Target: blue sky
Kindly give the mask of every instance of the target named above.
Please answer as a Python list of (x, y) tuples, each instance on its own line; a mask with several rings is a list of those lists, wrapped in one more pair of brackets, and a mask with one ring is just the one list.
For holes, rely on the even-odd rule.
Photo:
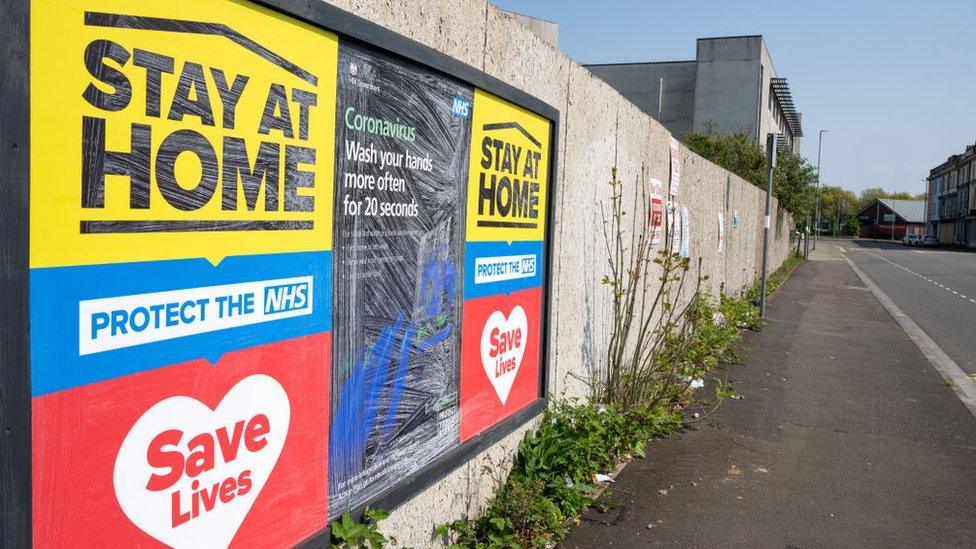
[(803, 116), (802, 154), (816, 163), (818, 130), (828, 129), (823, 145), (822, 182), (828, 185), (839, 185), (857, 192), (867, 187), (881, 186), (893, 191), (921, 192), (929, 169), (976, 141), (976, 1), (850, 1), (844, 2), (672, 1), (492, 0), (502, 8), (559, 22), (561, 50), (583, 63), (694, 59), (696, 37), (763, 34), (778, 76), (788, 78), (795, 101)]

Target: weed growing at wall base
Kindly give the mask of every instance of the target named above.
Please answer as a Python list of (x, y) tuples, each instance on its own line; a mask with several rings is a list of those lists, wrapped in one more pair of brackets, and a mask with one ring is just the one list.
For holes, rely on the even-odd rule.
[(736, 343), (741, 339), (737, 326), (750, 323), (759, 316), (747, 298), (736, 299), (726, 296), (721, 303), (704, 293), (688, 308), (687, 314), (696, 328), (690, 341), (664, 347), (662, 360), (674, 361), (677, 379), (687, 380), (674, 385), (668, 396), (652, 407), (571, 402), (556, 402), (545, 414), (537, 431), (527, 433), (520, 444), (507, 479), (500, 481), (494, 497), (481, 517), (439, 525), (434, 531), (453, 547), (477, 548), (530, 547), (547, 547), (564, 539), (578, 523), (581, 512), (594, 503), (597, 493), (596, 473), (612, 470), (622, 461), (634, 457), (643, 458), (650, 439), (669, 435), (680, 429), (685, 421), (681, 409), (691, 404), (713, 406), (735, 394), (730, 385), (720, 378), (714, 380), (714, 394), (709, 398), (696, 398), (689, 383), (738, 358)]
[(389, 540), (379, 532), (378, 527), (379, 522), (388, 518), (389, 512), (383, 509), (365, 509), (362, 522), (355, 521), (347, 510), (340, 518), (331, 524), (330, 529), (333, 541), (331, 545), (331, 549), (343, 549), (364, 548), (377, 549), (385, 546)]
[[(721, 290), (718, 299), (702, 290), (700, 274), (689, 303), (682, 308), (676, 304), (690, 261), (665, 251), (654, 257), (641, 235), (647, 232), (637, 224), (626, 237), (618, 183), (615, 170), (611, 183), (614, 189), (606, 235), (610, 274), (604, 279), (614, 302), (615, 321), (608, 361), (617, 366), (616, 374), (594, 382), (594, 403), (558, 402), (546, 411), (537, 432), (527, 432), (520, 444), (506, 480), (495, 479), (498, 486), (482, 517), (438, 525), (434, 532), (453, 547), (486, 548), (519, 547), (549, 547), (568, 536), (584, 509), (593, 504), (598, 491), (595, 474), (611, 470), (624, 459), (645, 456), (648, 440), (676, 432), (684, 423), (682, 408), (694, 404), (713, 408), (736, 394), (728, 382), (715, 376), (711, 398), (696, 398), (692, 384), (739, 357), (740, 328), (759, 330), (764, 326), (755, 303), (758, 283), (737, 297)], [(768, 288), (772, 293), (801, 260), (791, 257), (769, 277)], [(655, 279), (657, 291), (652, 304), (645, 306), (645, 288)], [(663, 274), (651, 275), (650, 269), (660, 267)], [(492, 463), (486, 469), (491, 475), (497, 470)], [(647, 218), (639, 212), (630, 219)]]

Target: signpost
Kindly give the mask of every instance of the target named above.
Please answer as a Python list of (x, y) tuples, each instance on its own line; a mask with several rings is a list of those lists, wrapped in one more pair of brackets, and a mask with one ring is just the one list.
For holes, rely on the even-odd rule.
[(883, 214), (883, 222), (890, 224), (890, 239), (894, 242), (894, 233), (896, 217), (895, 213), (887, 213)]
[(773, 187), (773, 172), (776, 161), (776, 154), (777, 134), (767, 134), (766, 154), (767, 164), (767, 182), (763, 239), (762, 262), (761, 272), (760, 313), (761, 317), (765, 317), (766, 292), (768, 261), (768, 245)]

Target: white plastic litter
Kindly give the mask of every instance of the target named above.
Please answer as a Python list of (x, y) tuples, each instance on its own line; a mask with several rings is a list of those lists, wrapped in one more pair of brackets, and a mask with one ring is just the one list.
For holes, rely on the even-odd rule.
[(612, 483), (616, 481), (608, 475), (600, 473), (595, 474), (595, 479), (597, 483), (601, 483), (608, 482)]
[(700, 379), (695, 379), (691, 381), (690, 387), (693, 389), (696, 389), (704, 387), (704, 380), (699, 378)]

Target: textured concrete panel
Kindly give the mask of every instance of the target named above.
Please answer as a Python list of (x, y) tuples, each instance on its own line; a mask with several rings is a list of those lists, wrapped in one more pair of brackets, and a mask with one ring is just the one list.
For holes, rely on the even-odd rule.
[(434, 1), (398, 0), (324, 0), (328, 3), (387, 28), (475, 67), (483, 69), (485, 23), (489, 5), (487, 0), (438, 0)]
[(553, 273), (562, 292), (554, 303), (553, 322), (557, 342), (551, 350), (552, 359), (550, 365), (555, 385), (554, 397), (586, 397), (589, 393), (587, 382), (597, 376), (606, 344), (607, 308), (608, 292), (600, 282), (605, 270), (601, 252), (605, 247), (599, 203), (608, 196), (610, 175), (616, 156), (616, 120), (619, 95), (584, 68), (574, 64), (569, 75), (569, 113), (563, 118), (566, 129), (565, 151), (562, 157), (564, 171), (559, 182), (562, 188), (557, 206), (562, 212), (557, 237), (560, 242), (559, 270)]
[(484, 71), (493, 76), (538, 98), (565, 113), (569, 67), (572, 61), (567, 57), (520, 24), (512, 14), (503, 11), (493, 6), (489, 6), (487, 19), (484, 55)]

